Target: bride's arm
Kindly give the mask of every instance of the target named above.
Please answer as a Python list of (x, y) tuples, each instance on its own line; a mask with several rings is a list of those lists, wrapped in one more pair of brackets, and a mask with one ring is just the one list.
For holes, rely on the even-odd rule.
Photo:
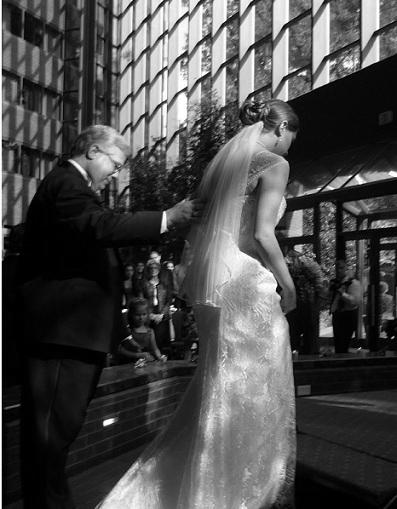
[(254, 233), (259, 255), (264, 265), (271, 270), (282, 289), (282, 306), (285, 313), (295, 308), (296, 304), (295, 288), (284, 258), (275, 235), (275, 228), (280, 205), (287, 184), (289, 173), (289, 166), (287, 161), (283, 161), (266, 170), (259, 178), (257, 191), (259, 194), (257, 204), (255, 227)]

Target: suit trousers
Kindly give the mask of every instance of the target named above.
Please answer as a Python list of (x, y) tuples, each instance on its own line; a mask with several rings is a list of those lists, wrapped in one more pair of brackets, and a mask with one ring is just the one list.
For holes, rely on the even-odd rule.
[(25, 509), (74, 509), (74, 505), (66, 477), (66, 462), (70, 446), (76, 438), (83, 424), (89, 403), (93, 396), (105, 361), (105, 354), (77, 348), (47, 344), (39, 344), (35, 352), (25, 356), (24, 361), (21, 415), (21, 475), (24, 504)]
[(335, 353), (347, 353), (349, 348), (350, 342), (355, 331), (357, 326), (358, 310), (356, 309), (346, 311), (335, 311), (332, 315), (332, 320), (334, 339)]

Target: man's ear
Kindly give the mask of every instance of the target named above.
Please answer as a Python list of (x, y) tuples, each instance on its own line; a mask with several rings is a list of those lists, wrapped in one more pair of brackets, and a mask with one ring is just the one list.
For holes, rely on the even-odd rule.
[(93, 145), (89, 147), (89, 148), (86, 152), (86, 158), (90, 160), (92, 160), (96, 158), (99, 152), (98, 149), (99, 148), (95, 145)]

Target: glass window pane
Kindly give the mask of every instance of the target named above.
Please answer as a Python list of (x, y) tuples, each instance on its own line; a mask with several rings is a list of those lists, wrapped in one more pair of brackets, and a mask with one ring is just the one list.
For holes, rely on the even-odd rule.
[(188, 47), (188, 19), (186, 16), (179, 24), (178, 30), (179, 29), (180, 30), (179, 35), (180, 35), (179, 40), (179, 54), (181, 54), (186, 51), (187, 51)]
[(43, 168), (42, 177), (46, 175), (53, 169), (55, 165), (55, 161), (56, 157), (55, 154), (44, 152), (42, 155), (42, 164)]
[(26, 177), (40, 179), (40, 152), (26, 147), (22, 147), (21, 151), (22, 167), (22, 175)]
[[(354, 214), (346, 210), (343, 210), (343, 231), (356, 231), (357, 229), (357, 220)], [(354, 209), (351, 210), (354, 212)]]
[(96, 19), (97, 23), (97, 33), (101, 35), (103, 35), (105, 30), (105, 10), (102, 6), (98, 4), (97, 7)]
[(263, 90), (254, 94), (252, 96), (256, 101), (263, 102), (268, 100), (272, 98), (272, 92), (270, 84), (268, 87)]
[(65, 25), (65, 30), (77, 29), (80, 30), (82, 16), (81, 15), (81, 10), (76, 7), (70, 2), (66, 2)]
[(187, 85), (188, 71), (188, 62), (187, 57), (183, 57), (180, 61), (180, 71), (179, 75), (180, 75), (179, 85), (180, 89), (186, 87)]
[(226, 102), (232, 102), (238, 100), (238, 73), (239, 69), (238, 62), (238, 58), (229, 63), (226, 67)]
[(291, 26), (289, 30), (289, 73), (304, 66), (310, 65), (311, 61), (311, 16), (307, 16)]
[(113, 73), (112, 72), (111, 79), (111, 101), (116, 104), (119, 100), (118, 91), (118, 75)]
[(20, 37), (22, 33), (22, 12), (19, 8), (12, 5), (3, 3), (2, 14), (2, 23), (3, 29), (8, 31), (15, 35)]
[(330, 3), (330, 51), (332, 52), (349, 44), (359, 39), (360, 35), (360, 0), (333, 0)]
[(302, 71), (288, 80), (288, 98), (292, 99), (310, 91), (311, 89), (311, 72), (307, 69)]
[(241, 125), (238, 118), (239, 114), (239, 110), (237, 98), (234, 102), (230, 102), (226, 105), (225, 110), (225, 141), (229, 140), (236, 134), (239, 129)]
[(226, 41), (226, 60), (238, 54), (239, 50), (239, 24), (238, 19), (234, 19), (227, 24)]
[(46, 48), (47, 52), (52, 54), (54, 56), (61, 58), (62, 56), (62, 37), (60, 33), (56, 30), (52, 28), (47, 26), (46, 29), (47, 46)]
[(380, 20), (380, 27), (382, 27), (397, 20), (397, 0), (380, 0), (379, 4)]
[(79, 30), (72, 30), (65, 32), (65, 59), (77, 59), (80, 57), (81, 35)]
[(227, 0), (227, 17), (229, 17), (238, 12), (239, 10), (239, 0)]
[(59, 95), (46, 89), (45, 94), (45, 109), (44, 114), (48, 117), (58, 120), (60, 120), (61, 116), (60, 97)]
[(74, 67), (75, 66), (70, 65), (70, 63), (65, 63), (64, 68), (64, 76), (65, 90), (68, 91), (77, 90), (79, 86), (80, 73), (78, 68)]
[(24, 97), (22, 102), (25, 108), (31, 111), (34, 111), (38, 113), (42, 113), (42, 91), (41, 87), (25, 80), (24, 79), (22, 95)]
[(255, 80), (254, 85), (255, 89), (260, 88), (270, 83), (271, 83), (272, 63), (272, 46), (271, 42), (265, 42), (264, 44), (256, 48), (255, 49)]
[(392, 219), (376, 220), (371, 222), (371, 228), (378, 229), (378, 228), (382, 228), (397, 227), (397, 217), (396, 219)]
[(18, 104), (20, 96), (20, 81), (18, 77), (4, 71), (3, 70), (2, 82), (3, 100), (7, 101), (11, 103)]
[(104, 94), (104, 69), (102, 66), (98, 65), (96, 67), (96, 92), (99, 96), (103, 96)]
[(312, 1), (310, 0), (289, 0), (289, 19), (291, 20), (304, 12), (312, 7)]
[(186, 159), (187, 149), (187, 141), (186, 130), (184, 130), (179, 133), (179, 160), (182, 164)]
[(19, 165), (18, 156), (18, 147), (14, 144), (12, 144), (4, 140), (2, 142), (2, 165), (3, 171), (14, 173), (18, 173), (18, 163)]
[(397, 53), (397, 26), (394, 26), (380, 34), (380, 59), (384, 59)]
[(43, 46), (44, 30), (44, 25), (42, 21), (34, 17), (27, 13), (25, 13), (24, 36), (25, 40), (26, 40), (32, 44), (41, 47)]
[(64, 116), (64, 120), (67, 121), (78, 122), (78, 114), (80, 108), (78, 98), (78, 92), (71, 92), (69, 93), (65, 93), (63, 96)]
[(397, 150), (397, 146), (396, 142), (389, 142), (387, 144), (373, 147), (369, 146), (366, 151), (364, 150), (359, 160), (361, 167), (359, 173), (351, 180), (344, 185), (347, 187), (394, 178), (397, 178), (397, 161), (396, 156)]
[(211, 39), (207, 39), (202, 42), (201, 47), (201, 70), (202, 76), (211, 70)]
[(366, 199), (349, 202), (346, 202), (347, 205), (356, 209), (358, 214), (368, 214), (374, 212), (379, 212), (397, 209), (397, 194), (385, 196)]
[(330, 60), (330, 81), (336, 80), (352, 73), (360, 69), (360, 49), (359, 44), (346, 50), (342, 51), (332, 58)]
[(201, 103), (204, 103), (208, 101), (211, 101), (211, 95), (212, 91), (211, 88), (211, 77), (206, 77), (208, 78), (203, 79), (201, 83)]
[(272, 0), (259, 0), (255, 5), (255, 41), (258, 41), (263, 38), (271, 34), (272, 30)]
[(203, 38), (206, 35), (211, 33), (212, 29), (212, 0), (205, 0), (203, 4), (202, 19), (202, 34)]
[(95, 122), (99, 124), (103, 124), (106, 123), (106, 115), (105, 102), (103, 98), (96, 96), (95, 101)]

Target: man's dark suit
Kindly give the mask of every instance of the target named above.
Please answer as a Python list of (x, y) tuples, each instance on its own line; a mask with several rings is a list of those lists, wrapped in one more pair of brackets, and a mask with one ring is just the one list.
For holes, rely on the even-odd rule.
[(82, 426), (87, 406), (93, 394), (103, 366), (105, 355), (120, 338), (117, 331), (121, 326), (121, 274), (114, 248), (132, 244), (139, 239), (157, 239), (160, 235), (162, 212), (145, 212), (133, 214), (119, 214), (103, 208), (99, 198), (91, 189), (82, 174), (71, 163), (54, 168), (42, 182), (28, 210), (21, 270), (22, 277), (21, 294), (23, 312), (25, 356), (22, 423), (22, 475), (26, 507), (60, 509), (74, 507), (68, 489), (65, 472), (68, 449)]

